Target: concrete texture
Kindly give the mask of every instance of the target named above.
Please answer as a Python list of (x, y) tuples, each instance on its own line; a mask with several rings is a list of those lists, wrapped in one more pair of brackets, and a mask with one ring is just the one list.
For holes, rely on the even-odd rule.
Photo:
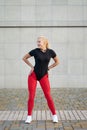
[[(37, 37), (40, 35), (45, 35), (48, 39), (51, 46), (51, 48), (55, 50), (59, 58), (60, 62), (59, 66), (50, 71), (49, 74), (50, 79), (51, 83), (51, 87), (57, 88), (70, 87), (86, 88), (87, 86), (87, 50), (87, 28), (77, 27), (72, 27), (68, 28), (63, 26), (87, 26), (87, 4), (86, 0), (73, 0), (74, 1), (68, 0), (44, 0), (46, 1), (40, 0), (8, 0), (2, 1), (4, 0), (0, 0), (0, 88), (26, 88), (27, 84), (27, 77), (29, 73), (30, 69), (30, 68), (23, 63), (22, 58), (22, 57), (32, 49), (37, 47), (36, 45)], [(37, 29), (37, 26), (51, 26), (49, 27), (38, 27)], [(29, 60), (34, 64), (34, 62), (33, 58)], [(21, 26), (21, 28), (18, 27), (14, 28), (14, 26)], [(54, 27), (53, 29), (53, 26), (60, 26), (62, 27)], [(7, 26), (11, 26), (13, 26), (11, 28)], [(30, 26), (27, 29), (26, 26)], [(8, 27), (6, 29), (5, 26), (6, 26)]]

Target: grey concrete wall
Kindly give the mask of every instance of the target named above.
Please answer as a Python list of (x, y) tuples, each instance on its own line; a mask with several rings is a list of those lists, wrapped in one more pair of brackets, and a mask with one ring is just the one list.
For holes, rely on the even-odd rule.
[[(56, 52), (59, 58), (60, 62), (59, 66), (49, 71), (49, 76), (51, 83), (51, 87), (87, 87), (87, 28), (81, 28), (83, 27), (75, 28), (73, 27), (69, 28), (65, 28), (61, 27), (57, 28), (53, 28), (54, 25), (55, 26), (87, 26), (87, 1), (85, 0), (73, 0), (39, 0), (0, 0), (0, 88), (26, 88), (27, 86), (27, 77), (29, 73), (30, 69), (22, 60), (22, 57), (32, 49), (36, 47), (36, 41), (38, 36), (41, 35), (45, 35), (49, 40), (50, 45)], [(31, 28), (4, 28), (2, 26), (31, 26), (33, 27)], [(37, 28), (32, 26), (52, 26), (52, 27), (48, 28)], [(34, 65), (34, 61), (32, 57), (30, 60)], [(51, 59), (51, 63), (53, 62)]]

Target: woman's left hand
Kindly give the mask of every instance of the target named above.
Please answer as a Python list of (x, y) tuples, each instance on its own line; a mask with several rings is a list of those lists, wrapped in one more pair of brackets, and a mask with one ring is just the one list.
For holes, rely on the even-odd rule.
[(34, 70), (34, 68), (31, 68), (29, 75), (31, 75), (31, 74)]

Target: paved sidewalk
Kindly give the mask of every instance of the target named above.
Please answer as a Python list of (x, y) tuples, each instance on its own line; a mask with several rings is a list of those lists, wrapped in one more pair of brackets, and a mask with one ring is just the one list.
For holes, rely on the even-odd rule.
[(49, 119), (48, 121), (44, 121), (40, 120), (42, 121), (38, 120), (40, 121), (32, 121), (32, 123), (30, 124), (25, 124), (24, 121), (8, 121), (0, 122), (0, 130), (87, 130), (87, 121), (60, 121), (57, 123), (52, 123)]
[[(59, 121), (63, 121), (61, 120), (65, 121), (74, 120), (80, 121), (78, 120), (87, 120), (87, 110), (56, 110), (56, 111)], [(27, 111), (0, 111), (0, 121), (9, 120), (25, 120), (27, 116)], [(52, 120), (52, 115), (50, 111), (48, 110), (40, 110), (36, 111), (33, 111), (33, 112), (32, 116), (33, 120), (47, 120), (45, 121), (49, 120)]]
[[(51, 88), (51, 94), (52, 96), (57, 110), (87, 110), (87, 90), (85, 87), (84, 89), (82, 88), (77, 89), (79, 88)], [(0, 89), (0, 109), (1, 111), (4, 110), (2, 111), (13, 110), (11, 111), (16, 110), (22, 110), (26, 111), (27, 109), (27, 104), (28, 94), (27, 89)], [(47, 110), (48, 108), (46, 101), (46, 100), (43, 93), (41, 88), (37, 88), (36, 93), (35, 101), (34, 110)]]
[(33, 120), (31, 124), (25, 124), (24, 121), (26, 119), (27, 111), (27, 102), (28, 94), (27, 89), (0, 89), (0, 130), (87, 130), (87, 89), (83, 89), (79, 88), (80, 89), (74, 88), (70, 88), (72, 89), (66, 88), (59, 88), (51, 89), (51, 94), (55, 103), (56, 108), (59, 121), (58, 123), (52, 123), (51, 116), (51, 114), (49, 110), (45, 99), (42, 91), (39, 87), (36, 92), (35, 104), (33, 114)]

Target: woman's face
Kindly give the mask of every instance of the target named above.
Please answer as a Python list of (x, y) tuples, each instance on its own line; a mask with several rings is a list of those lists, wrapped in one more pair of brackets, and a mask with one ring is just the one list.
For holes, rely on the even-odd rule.
[(43, 39), (42, 38), (38, 38), (37, 43), (38, 48), (43, 49), (45, 47), (45, 43)]

